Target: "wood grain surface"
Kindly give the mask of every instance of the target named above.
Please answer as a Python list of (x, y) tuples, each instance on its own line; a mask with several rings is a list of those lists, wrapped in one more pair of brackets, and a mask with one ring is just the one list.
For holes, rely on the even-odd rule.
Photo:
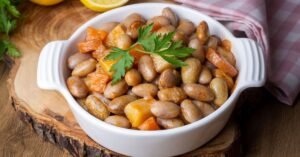
[[(91, 18), (99, 14), (86, 8), (77, 0), (70, 0), (63, 3), (52, 7), (43, 7), (35, 5), (27, 1), (20, 6), (21, 13), (27, 18), (19, 23), (19, 27), (15, 32), (11, 38), (17, 47), (22, 53), (21, 59), (15, 59), (8, 79), (8, 85), (9, 97), (11, 97), (11, 103), (22, 121), (26, 122), (41, 138), (61, 147), (74, 156), (121, 156), (119, 154), (107, 149), (90, 139), (79, 126), (74, 117), (66, 101), (61, 94), (55, 91), (43, 90), (37, 87), (36, 76), (37, 63), (41, 49), (50, 41), (57, 40), (65, 40), (80, 26)], [(241, 152), (239, 138), (239, 130), (235, 122), (228, 123), (221, 133), (202, 147), (183, 155), (184, 156), (206, 156), (208, 155), (213, 157), (226, 156), (232, 157)], [(142, 2), (146, 1), (131, 1), (131, 3)], [(160, 2), (170, 2), (161, 0)]]
[[(300, 156), (300, 125), (299, 121), (300, 115), (300, 99), (295, 107), (287, 107), (281, 104), (263, 90), (260, 91), (265, 95), (263, 101), (247, 101), (244, 106), (240, 107), (242, 112), (238, 113), (240, 118), (240, 122), (242, 126), (242, 133), (244, 138), (245, 152), (247, 156)], [(6, 87), (6, 80), (8, 77), (8, 69), (2, 62), (0, 65), (0, 121), (2, 125), (0, 127), (0, 156), (70, 156), (70, 154), (38, 137), (32, 130), (21, 122), (12, 107)], [(17, 46), (23, 50), (25, 54), (29, 54), (33, 51), (38, 52), (42, 46), (50, 40), (65, 39), (82, 23), (96, 14), (82, 7), (79, 1), (68, 1), (64, 3), (76, 8), (73, 12), (81, 12), (80, 16), (72, 18), (73, 14), (63, 14), (63, 20), (55, 21), (50, 21), (51, 27), (43, 23), (43, 16), (50, 18), (55, 16), (65, 9), (61, 6), (57, 6), (48, 8), (37, 7), (31, 4), (27, 5), (23, 8), (27, 13), (33, 11), (27, 8), (35, 8), (34, 14), (26, 20), (22, 22), (22, 26), (28, 26), (22, 29), (18, 29), (13, 39), (18, 43)], [(38, 54), (33, 54), (22, 57), (23, 63), (32, 64), (32, 68), (23, 70), (22, 75), (35, 71), (35, 66), (36, 62), (32, 61), (37, 59)], [(22, 86), (22, 88), (17, 89), (20, 94), (25, 97), (39, 91), (35, 88), (31, 88), (28, 86)], [(35, 79), (35, 76), (18, 77), (15, 83), (25, 82), (29, 80)], [(48, 102), (41, 99), (25, 100), (31, 104), (36, 104), (39, 102)], [(68, 113), (68, 110), (56, 110), (55, 106), (52, 106), (51, 110), (61, 114)], [(40, 24), (40, 27), (28, 27), (31, 23)], [(67, 30), (63, 26), (67, 23), (73, 30)], [(58, 95), (54, 92), (46, 92), (45, 95), (53, 94), (54, 96)], [(43, 34), (43, 36), (33, 36), (32, 33), (39, 34)], [(64, 102), (64, 99), (58, 96), (59, 102)], [(144, 2), (144, 1), (137, 0), (130, 3)], [(34, 108), (38, 111), (43, 111), (43, 108)], [(69, 118), (65, 118), (68, 120), (72, 119), (71, 113)], [(53, 12), (53, 9), (56, 9), (57, 13)], [(26, 49), (29, 47), (33, 49)]]

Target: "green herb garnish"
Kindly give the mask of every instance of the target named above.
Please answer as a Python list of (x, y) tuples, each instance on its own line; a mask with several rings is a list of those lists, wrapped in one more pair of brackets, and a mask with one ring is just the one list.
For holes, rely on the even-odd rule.
[(4, 55), (7, 55), (13, 57), (19, 57), (21, 54), (15, 47), (13, 43), (9, 40), (9, 35), (16, 27), (17, 20), (20, 16), (20, 12), (17, 10), (15, 5), (18, 3), (16, 0), (1, 0), (0, 3), (0, 36), (1, 34), (0, 43), (0, 60), (3, 60)]
[[(130, 50), (134, 50), (141, 53), (150, 54), (155, 54), (161, 56), (165, 60), (176, 67), (186, 66), (186, 63), (180, 60), (187, 57), (193, 53), (195, 49), (183, 46), (181, 41), (171, 41), (176, 32), (171, 32), (164, 35), (159, 34), (151, 32), (153, 27), (153, 23), (144, 27), (139, 28), (138, 33), (138, 37), (137, 42), (132, 45), (129, 49), (124, 50), (117, 48), (113, 48), (111, 52), (106, 56), (105, 60), (111, 60), (120, 59), (112, 66), (113, 67), (109, 70), (114, 72), (112, 83), (113, 84), (117, 83), (125, 74), (126, 70), (132, 67), (134, 59), (135, 58), (129, 54)], [(141, 45), (143, 49), (137, 48), (136, 45)]]

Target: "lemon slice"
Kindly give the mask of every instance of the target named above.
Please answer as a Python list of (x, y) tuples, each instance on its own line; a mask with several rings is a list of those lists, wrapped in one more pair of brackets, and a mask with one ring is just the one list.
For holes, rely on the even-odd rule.
[(32, 2), (40, 5), (49, 6), (57, 4), (63, 1), (64, 0), (29, 0)]
[(88, 8), (94, 11), (101, 12), (102, 12), (118, 7), (123, 5), (129, 1), (127, 0), (81, 0), (82, 3)]

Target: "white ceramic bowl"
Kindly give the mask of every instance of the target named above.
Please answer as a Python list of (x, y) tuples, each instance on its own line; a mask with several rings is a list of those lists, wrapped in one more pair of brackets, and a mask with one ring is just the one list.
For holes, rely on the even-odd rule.
[[(172, 156), (182, 154), (188, 152), (197, 148), (204, 144), (218, 134), (227, 122), (233, 110), (240, 93), (245, 89), (251, 87), (258, 87), (263, 85), (265, 81), (265, 66), (264, 59), (261, 48), (254, 41), (243, 38), (235, 38), (222, 24), (198, 11), (181, 6), (161, 3), (145, 3), (126, 6), (106, 12), (90, 20), (83, 25), (67, 40), (49, 42), (43, 49), (39, 59), (37, 75), (37, 82), (39, 87), (43, 89), (56, 90), (62, 94), (68, 102), (71, 109), (82, 129), (95, 141), (105, 147), (119, 153), (131, 156)], [(162, 9), (169, 6), (179, 17), (188, 19), (197, 25), (200, 21), (204, 20), (208, 23), (211, 34), (215, 34), (223, 38), (229, 39), (233, 45), (232, 49), (237, 61), (237, 66), (239, 73), (237, 80), (238, 84), (235, 90), (226, 102), (217, 110), (208, 116), (194, 123), (175, 129), (156, 131), (142, 131), (126, 129), (110, 125), (98, 119), (83, 109), (72, 96), (68, 90), (65, 81), (69, 74), (67, 67), (67, 59), (72, 53), (77, 52), (77, 48), (76, 44), (80, 41), (84, 40), (86, 27), (90, 26), (97, 27), (102, 23), (110, 21), (122, 21), (128, 15), (135, 12), (139, 13), (148, 19), (149, 18), (161, 14)]]

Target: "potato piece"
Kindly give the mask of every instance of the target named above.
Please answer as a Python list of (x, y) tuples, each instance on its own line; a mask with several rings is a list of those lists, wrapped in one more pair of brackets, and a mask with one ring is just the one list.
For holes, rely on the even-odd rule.
[(97, 49), (98, 50), (96, 50), (91, 53), (93, 58), (94, 58), (98, 61), (104, 56), (108, 54), (111, 50), (106, 48), (105, 45), (101, 44)]
[(118, 41), (121, 36), (126, 34), (126, 32), (124, 26), (121, 24), (118, 25), (108, 34), (106, 39), (105, 44), (110, 47), (117, 47), (118, 45)]
[(107, 32), (106, 32), (102, 30), (98, 30), (92, 27), (88, 27), (87, 30), (86, 41), (95, 40), (99, 40), (103, 41), (106, 37), (107, 36)]
[(151, 111), (151, 105), (154, 101), (153, 99), (149, 99), (147, 100), (143, 99), (139, 99), (130, 103), (125, 107), (124, 111), (127, 117), (131, 123), (132, 125), (132, 127), (136, 128), (142, 124), (145, 120), (152, 116)]
[(225, 59), (221, 57), (221, 55), (217, 53), (214, 49), (208, 48), (208, 50), (206, 56), (207, 60), (213, 64), (221, 70), (227, 74), (232, 77), (235, 77), (238, 73), (237, 69), (232, 65)]
[(235, 66), (236, 64), (236, 60), (232, 52), (231, 51), (227, 51), (227, 50), (221, 47), (219, 47), (218, 46), (217, 51), (220, 55), (222, 58), (223, 58), (232, 65)]
[(105, 72), (105, 73), (111, 77), (113, 76), (113, 72), (110, 71), (111, 67), (119, 60), (105, 60), (105, 56), (103, 56), (99, 61), (99, 63), (102, 68)]
[(148, 130), (146, 131), (155, 130), (160, 130), (160, 128), (157, 123), (154, 117), (151, 117), (149, 118), (141, 124), (138, 128), (141, 130)]
[(87, 53), (97, 50), (100, 45), (102, 44), (101, 40), (91, 40), (87, 41), (79, 42), (77, 46), (78, 46), (78, 49), (80, 53)]
[(104, 73), (104, 70), (103, 73), (96, 72), (88, 74), (86, 79), (88, 79), (86, 80), (91, 82), (88, 84), (87, 85), (89, 89), (90, 90), (94, 92), (96, 92), (103, 93), (106, 87), (106, 86), (110, 79), (110, 75), (109, 77), (108, 75)]

